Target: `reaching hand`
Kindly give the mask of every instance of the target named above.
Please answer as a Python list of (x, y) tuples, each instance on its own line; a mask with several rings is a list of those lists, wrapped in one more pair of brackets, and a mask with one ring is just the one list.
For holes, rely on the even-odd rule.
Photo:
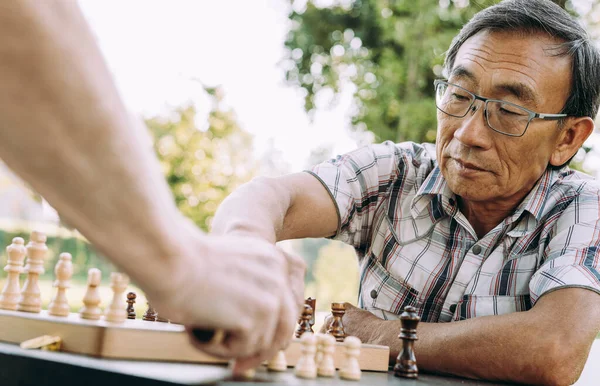
[(194, 344), (200, 349), (214, 356), (225, 358), (238, 358), (234, 371), (239, 372), (259, 365), (263, 361), (271, 358), (290, 341), (303, 297), (304, 264), (302, 260), (265, 241), (251, 237), (229, 236), (204, 236), (199, 231), (188, 242), (185, 255), (178, 258), (174, 276), (165, 280), (174, 280), (166, 291), (155, 292), (150, 288), (148, 292), (149, 298), (160, 312), (190, 328), (209, 330), (223, 330), (226, 336), (220, 343), (202, 343), (191, 337)]

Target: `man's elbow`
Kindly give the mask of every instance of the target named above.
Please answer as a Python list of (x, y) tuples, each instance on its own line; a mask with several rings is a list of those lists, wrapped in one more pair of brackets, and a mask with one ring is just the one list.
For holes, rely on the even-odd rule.
[(537, 358), (539, 362), (536, 367), (539, 369), (539, 379), (534, 383), (546, 385), (573, 385), (579, 378), (585, 365), (589, 352), (590, 347), (567, 340), (556, 339), (545, 352), (541, 351)]

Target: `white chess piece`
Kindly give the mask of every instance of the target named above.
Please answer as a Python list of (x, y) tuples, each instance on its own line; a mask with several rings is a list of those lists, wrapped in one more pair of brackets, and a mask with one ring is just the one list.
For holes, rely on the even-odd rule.
[(317, 374), (317, 370), (315, 361), (316, 345), (316, 337), (311, 333), (306, 332), (301, 336), (300, 341), (302, 345), (302, 354), (299, 359), (295, 367), (295, 375), (298, 377), (308, 379), (312, 379), (316, 378)]
[(16, 237), (12, 239), (12, 244), (6, 247), (7, 257), (8, 255), (7, 264), (3, 270), (8, 273), (8, 276), (5, 285), (0, 295), (0, 309), (12, 310), (16, 310), (21, 291), (20, 290), (19, 276), (23, 271), (23, 264), (25, 257), (26, 250), (24, 246), (24, 240), (20, 237)]
[(60, 253), (59, 260), (54, 269), (56, 280), (52, 285), (58, 289), (54, 297), (51, 301), (48, 307), (48, 312), (50, 315), (61, 316), (69, 316), (70, 309), (66, 295), (66, 289), (70, 287), (70, 282), (73, 272), (72, 257), (70, 253)]
[(321, 341), (321, 358), (318, 364), (317, 372), (318, 376), (323, 377), (332, 377), (335, 375), (334, 354), (336, 341), (334, 336), (330, 335), (322, 334)]
[(38, 314), (41, 310), (41, 294), (38, 283), (39, 275), (44, 273), (44, 263), (48, 249), (46, 245), (46, 236), (43, 232), (35, 231), (31, 231), (30, 241), (26, 247), (27, 255), (25, 270), (27, 274), (27, 278), (24, 284), (17, 307), (17, 311), (33, 312)]
[(358, 360), (360, 354), (361, 342), (359, 338), (353, 336), (345, 337), (344, 343), (345, 353), (345, 361), (343, 366), (340, 370), (340, 378), (348, 380), (360, 380), (361, 374), (360, 366)]
[(127, 317), (126, 304), (124, 294), (129, 283), (129, 277), (123, 273), (113, 272), (111, 274), (111, 287), (113, 291), (113, 299), (105, 311), (105, 320), (116, 323), (123, 323)]
[(99, 306), (101, 300), (98, 288), (101, 281), (101, 271), (96, 268), (91, 268), (88, 272), (88, 288), (83, 299), (84, 306), (80, 309), (80, 316), (84, 319), (97, 320), (102, 316), (102, 312)]
[(272, 371), (283, 372), (287, 370), (287, 362), (284, 351), (280, 349), (274, 358), (269, 361), (268, 360), (267, 366), (268, 370)]

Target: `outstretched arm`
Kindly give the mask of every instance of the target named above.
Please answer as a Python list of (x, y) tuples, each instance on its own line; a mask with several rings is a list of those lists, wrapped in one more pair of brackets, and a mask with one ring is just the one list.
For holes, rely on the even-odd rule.
[(240, 366), (253, 366), (268, 358), (289, 341), (301, 299), (294, 296), (288, 283), (290, 275), (303, 270), (302, 262), (295, 261), (265, 241), (240, 237), (207, 237), (185, 219), (177, 210), (141, 122), (128, 115), (89, 29), (75, 2), (66, 1), (7, 0), (2, 2), (0, 17), (0, 155), (7, 165), (24, 179), (52, 205), (70, 225), (74, 226), (104, 254), (131, 276), (143, 289), (162, 313), (193, 327), (226, 330), (228, 338), (220, 345), (200, 346), (210, 353), (226, 357), (241, 357)]

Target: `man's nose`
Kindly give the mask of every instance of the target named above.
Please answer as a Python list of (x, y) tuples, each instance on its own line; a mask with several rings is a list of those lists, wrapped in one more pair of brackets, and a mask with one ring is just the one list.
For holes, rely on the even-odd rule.
[(477, 100), (471, 107), (467, 114), (460, 122), (458, 127), (454, 133), (454, 137), (465, 145), (470, 147), (489, 148), (491, 145), (491, 130), (487, 127), (487, 123), (485, 117), (485, 102)]

